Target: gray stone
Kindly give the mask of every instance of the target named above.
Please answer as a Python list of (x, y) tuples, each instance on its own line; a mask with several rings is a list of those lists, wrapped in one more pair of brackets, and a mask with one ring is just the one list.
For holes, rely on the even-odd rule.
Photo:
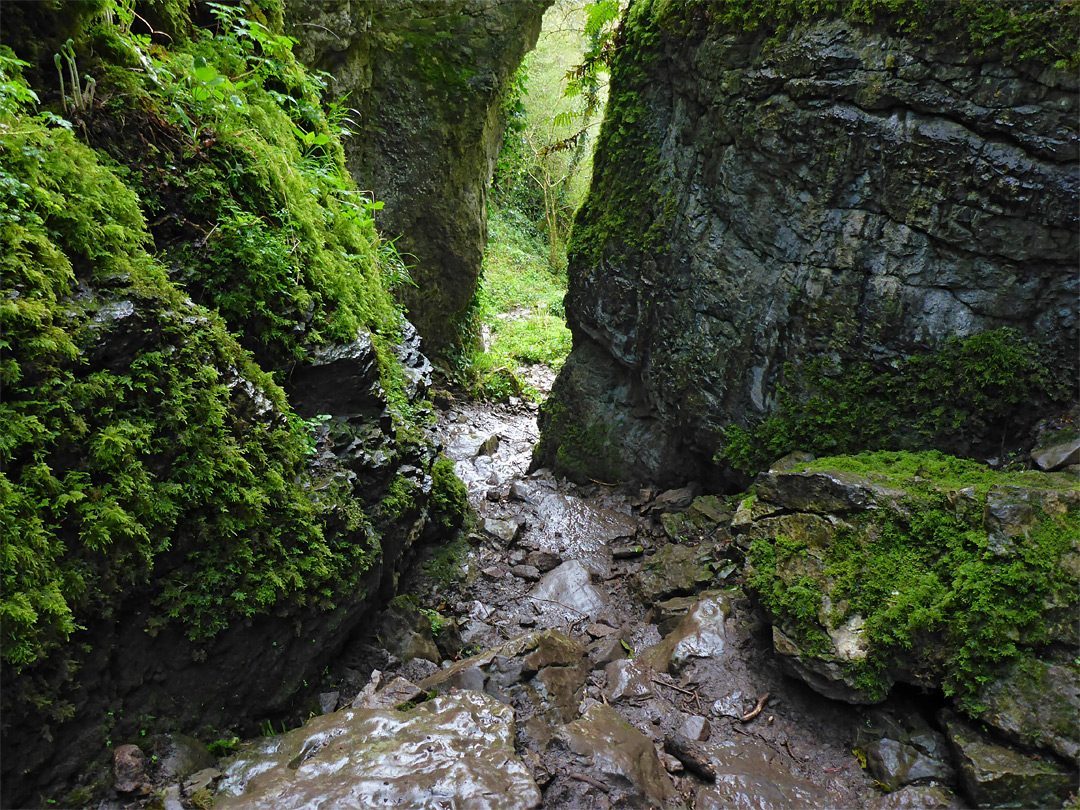
[(978, 717), (984, 722), (995, 727), (1020, 744), (1033, 749), (1045, 749), (1080, 766), (1080, 675), (1075, 668), (1032, 658), (1014, 664), (998, 678), (981, 688), (977, 702), (987, 708)]
[(204, 744), (191, 736), (173, 732), (156, 737), (153, 741), (150, 750), (158, 765), (158, 773), (166, 779), (175, 779), (180, 780), (199, 770), (213, 766), (216, 760)]
[(490, 436), (481, 443), (474, 457), (481, 456), (493, 456), (498, 450), (500, 446), (500, 437), (496, 434)]
[(526, 562), (537, 569), (542, 573), (546, 573), (554, 569), (562, 562), (562, 558), (556, 553), (548, 550), (540, 550), (529, 552)]
[(947, 759), (931, 757), (914, 745), (887, 738), (882, 738), (867, 745), (864, 749), (868, 772), (879, 782), (891, 790), (896, 790), (903, 785), (933, 783), (950, 783), (953, 773)]
[(515, 541), (524, 529), (524, 521), (517, 519), (506, 520), (495, 518), (484, 518), (482, 525), (483, 531), (489, 535), (497, 539), (504, 545), (509, 546)]
[(1004, 806), (1029, 807), (1059, 806), (1076, 788), (1074, 777), (1049, 760), (1035, 759), (991, 741), (968, 724), (946, 711), (942, 717), (942, 722), (959, 770), (962, 789), (969, 800), (979, 808)]
[(656, 676), (656, 672), (649, 663), (641, 659), (623, 659), (614, 661), (605, 666), (606, 684), (604, 695), (606, 699), (613, 702), (623, 699), (645, 697), (654, 693), (652, 679)]
[(1080, 463), (1080, 436), (1070, 440), (1036, 448), (1032, 450), (1031, 455), (1032, 461), (1040, 470), (1047, 471), (1059, 470), (1071, 465)]
[(692, 741), (708, 741), (711, 731), (711, 727), (708, 719), (699, 715), (690, 715), (685, 718), (679, 727), (678, 732), (684, 737)]
[(322, 692), (318, 696), (321, 714), (327, 714), (336, 710), (340, 694), (338, 691)]
[(607, 604), (607, 597), (591, 584), (591, 577), (587, 568), (578, 560), (570, 560), (549, 572), (530, 592), (530, 596), (542, 610), (546, 606), (567, 610), (577, 617), (591, 617), (601, 612)]
[(593, 669), (602, 669), (612, 662), (628, 658), (628, 652), (620, 639), (610, 638), (601, 638), (588, 647), (588, 658)]
[(674, 596), (691, 594), (712, 582), (713, 574), (710, 564), (713, 558), (707, 548), (676, 545), (672, 544), (663, 547), (646, 560), (640, 572), (631, 579), (631, 587), (645, 604)]
[(530, 582), (537, 582), (540, 578), (540, 572), (536, 567), (529, 565), (515, 565), (510, 568), (511, 575)]

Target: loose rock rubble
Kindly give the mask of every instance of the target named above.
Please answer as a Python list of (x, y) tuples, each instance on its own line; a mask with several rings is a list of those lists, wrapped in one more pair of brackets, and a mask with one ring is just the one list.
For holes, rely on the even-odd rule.
[[(469, 491), (478, 526), (454, 555), (460, 568), (452, 577), (438, 576), (440, 548), (419, 561), (369, 636), (348, 647), (321, 688), (319, 715), (294, 731), (248, 743), (213, 776), (221, 808), (301, 807), (315, 801), (370, 807), (558, 808), (562, 810), (605, 808), (857, 808), (964, 807), (950, 787), (962, 786), (981, 803), (1001, 799), (1008, 780), (985, 769), (985, 756), (955, 767), (981, 741), (964, 726), (950, 743), (937, 729), (961, 721), (901, 703), (866, 709), (827, 698), (785, 673), (775, 635), (738, 586), (746, 530), (779, 521), (799, 521), (803, 533), (828, 519), (813, 512), (778, 511), (766, 501), (735, 503), (694, 491), (623, 493), (602, 485), (575, 487), (541, 470), (525, 475), (537, 429), (531, 409), (468, 405), (443, 415), (441, 438)], [(798, 482), (774, 476), (765, 482), (789, 499), (854, 508), (890, 495), (825, 475)], [(1057, 793), (1061, 775), (1048, 769), (1033, 782), (1033, 802)]]

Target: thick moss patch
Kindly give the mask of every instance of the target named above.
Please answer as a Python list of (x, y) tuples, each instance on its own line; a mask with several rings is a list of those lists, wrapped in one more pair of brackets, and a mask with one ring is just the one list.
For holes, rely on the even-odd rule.
[[(1078, 600), (1075, 575), (1063, 561), (1080, 548), (1080, 503), (1075, 482), (1064, 476), (1035, 473), (998, 473), (971, 462), (934, 453), (879, 453), (816, 460), (807, 470), (849, 471), (907, 493), (894, 506), (859, 513), (837, 528), (825, 546), (800, 537), (757, 538), (750, 547), (748, 584), (808, 655), (822, 654), (829, 648), (826, 627), (836, 629), (856, 615), (861, 617), (869, 651), (865, 659), (843, 665), (862, 691), (872, 697), (883, 697), (890, 683), (883, 677), (888, 669), (909, 672), (926, 684), (940, 683), (947, 694), (958, 696), (973, 714), (981, 709), (975, 696), (1008, 665), (1062, 640), (1062, 627), (1074, 616)], [(983, 516), (993, 513), (997, 504), (1033, 506), (1014, 536), (1006, 537)]]
[[(871, 450), (910, 450), (969, 442), (972, 446), (986, 436), (1015, 438), (1024, 410), (1044, 408), (1050, 403), (1065, 403), (1071, 389), (1066, 377), (1068, 365), (1055, 363), (1014, 329), (1004, 328), (964, 338), (952, 337), (935, 350), (911, 354), (890, 362), (854, 361), (838, 364), (823, 358), (802, 369), (786, 368), (789, 389), (780, 387), (776, 412), (753, 427), (730, 426), (726, 431), (718, 458), (747, 473), (760, 470), (776, 459), (796, 449), (823, 455)], [(798, 396), (790, 391), (809, 392)]]

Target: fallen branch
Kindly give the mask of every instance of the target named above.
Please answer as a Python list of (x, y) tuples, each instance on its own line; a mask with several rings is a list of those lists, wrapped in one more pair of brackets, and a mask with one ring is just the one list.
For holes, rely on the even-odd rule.
[(746, 723), (752, 720), (760, 714), (771, 695), (771, 693), (765, 693), (758, 701), (754, 709), (739, 718), (742, 723)]
[(694, 697), (698, 696), (696, 692), (682, 688), (666, 682), (654, 678), (650, 680), (656, 684), (665, 686), (683, 694), (684, 694)]
[(601, 781), (582, 773), (574, 772), (570, 772), (566, 775), (570, 778), (589, 784), (606, 793), (610, 792), (610, 788)]
[(704, 749), (680, 734), (676, 734), (666, 735), (664, 739), (664, 751), (681, 761), (686, 769), (703, 779), (710, 782), (716, 782), (716, 774)]

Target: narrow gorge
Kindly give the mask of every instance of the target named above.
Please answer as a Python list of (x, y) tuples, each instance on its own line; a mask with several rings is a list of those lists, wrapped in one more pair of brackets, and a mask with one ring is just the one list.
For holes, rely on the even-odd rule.
[[(419, 807), (509, 808), (1076, 808), (1080, 773), (1080, 323), (1080, 6), (1071, 0), (1025, 3), (802, 0), (325, 0), (98, 0), (0, 5), (0, 530), (3, 534), (0, 805), (6, 807), (185, 808)], [(591, 155), (592, 179), (568, 237), (565, 306), (534, 300), (498, 318), (565, 317), (574, 345), (562, 367), (496, 368), (506, 386), (484, 402), (465, 380), (490, 341), (480, 323), (491, 275), (488, 221), (498, 164), (537, 66), (522, 62), (547, 27), (574, 27), (591, 49), (568, 73), (568, 84), (610, 74), (602, 123), (543, 149)], [(525, 227), (499, 209), (498, 233)]]

